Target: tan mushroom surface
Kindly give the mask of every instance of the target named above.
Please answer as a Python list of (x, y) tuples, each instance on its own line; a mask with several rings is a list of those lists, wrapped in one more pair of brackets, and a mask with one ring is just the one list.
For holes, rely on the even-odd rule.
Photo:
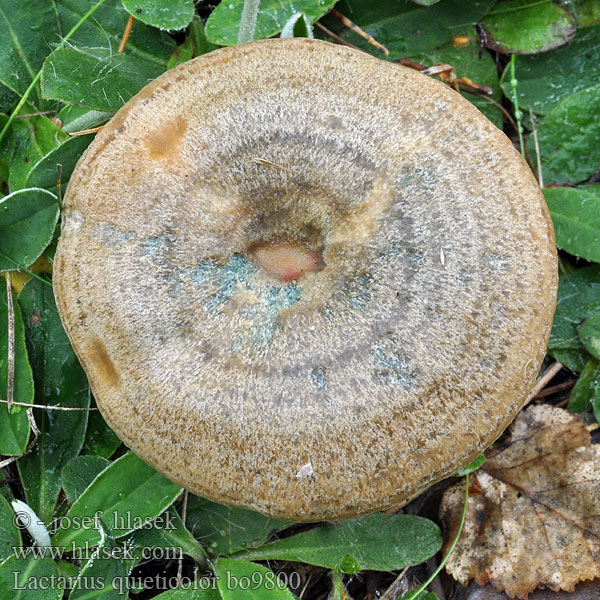
[(54, 279), (60, 314), (104, 417), (126, 445), (162, 473), (197, 494), (222, 503), (251, 508), (275, 517), (306, 521), (335, 519), (385, 508), (410, 497), (469, 462), (502, 433), (523, 404), (542, 362), (555, 308), (557, 269), (553, 231), (544, 199), (530, 170), (506, 137), (458, 93), (418, 73), (342, 46), (306, 39), (273, 39), (215, 51), (165, 73), (130, 100), (98, 135), (77, 165), (66, 192)]

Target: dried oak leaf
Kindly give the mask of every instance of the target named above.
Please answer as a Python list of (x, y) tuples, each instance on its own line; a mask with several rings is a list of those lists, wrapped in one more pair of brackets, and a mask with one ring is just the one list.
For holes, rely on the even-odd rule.
[[(483, 467), (474, 475), (468, 503), (465, 528), (455, 550), (447, 564), (447, 572), (464, 585), (472, 578), (482, 585), (488, 582), (511, 598), (525, 599), (537, 586), (572, 591), (578, 581), (600, 577), (600, 446), (590, 446), (590, 434), (582, 420), (564, 410), (546, 405), (531, 407), (519, 414), (514, 423), (509, 440), (489, 453)], [(447, 526), (447, 547), (456, 535), (464, 500), (464, 485), (458, 484), (445, 492), (441, 505), (441, 515)]]

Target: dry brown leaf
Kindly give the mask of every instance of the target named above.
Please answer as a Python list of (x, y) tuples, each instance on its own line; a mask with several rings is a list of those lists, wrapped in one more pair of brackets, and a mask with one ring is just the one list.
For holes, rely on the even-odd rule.
[[(488, 582), (511, 598), (526, 599), (529, 593), (539, 587), (572, 591), (578, 581), (600, 577), (600, 445), (590, 446), (590, 435), (581, 419), (564, 410), (547, 405), (531, 407), (520, 413), (514, 423), (510, 437), (504, 444), (490, 452), (482, 468), (473, 477), (464, 532), (447, 565), (448, 572), (464, 585), (472, 578), (482, 585)], [(458, 484), (447, 491), (442, 499), (441, 512), (448, 529), (446, 547), (456, 535), (464, 499), (464, 485)]]

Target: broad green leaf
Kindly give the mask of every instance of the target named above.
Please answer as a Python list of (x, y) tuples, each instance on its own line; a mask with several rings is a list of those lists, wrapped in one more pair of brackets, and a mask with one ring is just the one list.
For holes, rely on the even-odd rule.
[[(76, 582), (75, 588), (69, 596), (69, 600), (128, 600), (128, 574), (131, 561), (123, 560), (123, 551), (100, 521), (101, 538), (97, 548), (98, 557), (90, 557), (81, 570), (79, 586)], [(91, 587), (88, 583), (93, 582)]]
[(117, 54), (108, 48), (96, 48), (83, 50), (75, 47), (64, 47), (56, 50), (44, 64), (42, 79), (42, 88), (44, 97), (89, 107), (99, 111), (116, 111), (146, 85), (167, 69), (165, 64), (152, 62), (127, 54)]
[[(337, 0), (261, 0), (257, 19), (254, 39), (268, 38), (280, 32), (295, 13), (304, 13), (311, 24), (320, 18), (334, 6)], [(244, 0), (223, 0), (211, 14), (206, 23), (206, 34), (209, 41), (222, 46), (236, 45), (238, 36), (238, 32)]]
[(398, 60), (429, 51), (451, 41), (457, 33), (478, 22), (494, 4), (494, 0), (443, 0), (430, 7), (420, 6), (414, 3), (394, 0), (383, 0), (376, 2), (369, 0), (344, 0), (336, 5), (336, 9), (362, 28), (390, 51), (390, 55), (386, 57), (383, 53), (355, 33), (343, 27), (341, 23), (329, 16), (326, 21), (328, 28), (337, 33), (344, 39), (373, 55), (391, 60)]
[[(168, 58), (174, 50), (175, 43), (167, 34), (138, 22), (135, 23), (124, 52), (120, 54), (116, 53), (129, 16), (119, 0), (109, 0), (73, 36), (68, 47), (57, 50), (45, 60), (42, 75), (42, 90), (45, 97), (77, 104), (101, 111), (113, 112), (147, 83), (165, 70)], [(87, 10), (87, 5), (79, 0), (64, 0), (58, 5), (59, 17), (63, 30), (69, 30)]]
[(507, 0), (496, 4), (493, 10), (486, 15), (480, 25), (482, 33), (482, 42), (486, 47), (498, 52), (521, 54), (530, 54), (541, 53), (563, 45), (572, 38), (576, 30), (576, 22), (572, 14), (563, 7), (554, 3), (550, 0), (533, 2), (529, 0)]
[(188, 26), (192, 19), (194, 14), (194, 4), (193, 0), (123, 0), (123, 5), (128, 12), (138, 20), (148, 25), (165, 30), (175, 30), (182, 29)]
[(576, 188), (545, 188), (544, 193), (551, 214), (555, 232), (557, 245), (561, 248), (574, 255), (591, 261), (600, 262), (600, 185), (589, 185)]
[[(59, 583), (57, 565), (49, 558), (17, 557), (13, 555), (0, 564), (0, 589), (5, 595), (1, 597), (13, 600), (60, 600), (63, 596), (63, 590)], [(58, 582), (56, 586), (40, 586), (35, 584), (44, 581), (49, 582), (53, 579)]]
[(34, 165), (63, 141), (69, 137), (47, 118), (40, 116), (14, 120), (12, 127), (14, 142), (8, 182), (10, 191), (16, 191), (26, 187), (27, 176)]
[[(110, 458), (121, 444), (121, 441), (105, 421), (99, 411), (93, 411), (89, 413), (88, 423), (82, 453)], [(95, 403), (91, 406), (95, 407)]]
[[(211, 587), (214, 582), (207, 579), (202, 581), (200, 585), (205, 581), (206, 581), (206, 588), (195, 589), (199, 584), (196, 582), (189, 581), (184, 583), (181, 587), (164, 592), (155, 597), (154, 600), (222, 600), (222, 597), (216, 588)], [(216, 586), (216, 579), (214, 583)]]
[[(9, 190), (8, 183), (9, 173), (9, 169), (14, 149), (14, 137), (12, 127), (2, 141), (0, 141), (0, 197), (8, 194)], [(8, 118), (6, 114), (0, 114), (0, 130), (3, 128)]]
[(110, 461), (100, 456), (90, 456), (82, 455), (74, 458), (67, 462), (62, 469), (61, 476), (61, 483), (69, 501), (72, 503), (80, 496), (100, 472), (110, 465)]
[(263, 566), (248, 561), (232, 559), (219, 559), (214, 565), (214, 570), (217, 577), (217, 584), (223, 600), (294, 600), (294, 596), (274, 572)]
[[(23, 318), (16, 298), (13, 293), (14, 325), (14, 372), (13, 401), (22, 403), (32, 403), (34, 398), (33, 374), (28, 359), (25, 341)], [(29, 439), (30, 429), (25, 406), (13, 405), (9, 413), (6, 403), (1, 403), (0, 408), (0, 454), (11, 456), (18, 456), (24, 453)], [(0, 399), (7, 400), (8, 349), (8, 297), (4, 278), (0, 276)]]
[(597, 0), (567, 0), (564, 4), (574, 15), (576, 19), (578, 28), (587, 27), (596, 24), (600, 22), (600, 2)]
[[(130, 14), (124, 8), (121, 0), (107, 0), (94, 14), (92, 19), (85, 22), (70, 40), (70, 44), (83, 49), (98, 48), (102, 47), (112, 48), (115, 53), (122, 38)], [(175, 47), (175, 41), (166, 33), (147, 26), (136, 20), (127, 42), (125, 53), (129, 55), (136, 56), (141, 60), (164, 64)], [(69, 31), (81, 18), (90, 7), (90, 3), (79, 0), (61, 0), (57, 5), (60, 24), (63, 32)]]
[(94, 137), (93, 135), (82, 135), (69, 138), (59, 146), (54, 149), (34, 165), (28, 175), (26, 183), (26, 187), (37, 187), (46, 189), (54, 193), (58, 193), (57, 188), (57, 183), (60, 177), (61, 188), (65, 190), (73, 170), (77, 162), (86, 148), (90, 144)]
[[(520, 108), (532, 108), (535, 113), (546, 114), (560, 102), (572, 94), (596, 85), (600, 78), (600, 25), (588, 29), (580, 30), (569, 43), (549, 52), (530, 56), (518, 56), (516, 60), (515, 73), (518, 83), (517, 92)], [(505, 69), (502, 78), (502, 87), (506, 95), (510, 98), (511, 94), (508, 69)]]
[(50, 192), (37, 188), (19, 190), (0, 200), (0, 270), (15, 270), (26, 266), (34, 262), (40, 255), (51, 239), (59, 216), (59, 209), (56, 196)]
[(22, 96), (42, 65), (52, 46), (60, 41), (58, 19), (55, 3), (44, 0), (29, 0), (25, 3), (19, 0), (0, 0), (0, 76), (0, 83), (17, 95)]
[(440, 1), (441, 0), (411, 0), (414, 2), (419, 5), (426, 6), (430, 6)]
[[(10, 90), (4, 86), (0, 84), (0, 113), (5, 113), (10, 112), (11, 108), (18, 102), (18, 96)], [(4, 125), (2, 122), (2, 126)]]
[(280, 37), (283, 38), (291, 38), (296, 37), (313, 38), (313, 28), (306, 16), (302, 13), (296, 13), (287, 22), (281, 32)]
[(549, 349), (570, 349), (581, 350), (583, 346), (579, 338), (577, 328), (584, 319), (593, 314), (600, 312), (600, 266), (593, 266), (579, 269), (559, 279), (557, 306), (549, 344)]
[(146, 561), (156, 559), (177, 559), (184, 553), (192, 557), (202, 564), (206, 562), (206, 554), (203, 548), (186, 527), (173, 506), (164, 512), (148, 527), (135, 530), (127, 542), (137, 560)]
[[(470, 39), (470, 43), (464, 46), (456, 47), (450, 42), (430, 51), (411, 57), (415, 62), (429, 66), (441, 63), (452, 65), (455, 69), (457, 77), (467, 77), (477, 84), (489, 87), (494, 91), (489, 97), (497, 102), (501, 102), (501, 94), (496, 66), (493, 58), (486, 52), (482, 52), (477, 42), (477, 33), (473, 27), (463, 34)], [(463, 96), (472, 103), (498, 127), (502, 128), (503, 116), (501, 110), (485, 99), (465, 92)]]
[(579, 327), (579, 337), (588, 352), (597, 359), (600, 359), (600, 312), (588, 316)]
[(20, 530), (14, 524), (14, 520), (15, 514), (9, 502), (2, 496), (0, 496), (0, 562), (4, 560), (13, 554), (12, 548), (17, 547), (22, 545), (22, 540)]
[(592, 408), (594, 396), (600, 394), (600, 364), (596, 358), (591, 358), (581, 372), (580, 376), (570, 394), (567, 407), (570, 412), (575, 413), (580, 413)]
[(238, 553), (235, 557), (251, 560), (283, 560), (296, 561), (334, 569), (346, 555), (352, 556), (360, 565), (362, 570), (374, 570), (389, 571), (403, 568), (409, 564), (419, 564), (432, 556), (440, 549), (442, 540), (439, 528), (432, 521), (412, 515), (398, 515), (375, 514), (345, 520), (339, 525), (328, 524), (249, 550)]
[[(538, 124), (537, 133), (544, 181), (548, 184), (578, 183), (586, 180), (600, 168), (600, 118), (600, 84), (569, 96), (548, 113)], [(533, 136), (529, 136), (528, 147), (533, 157), (536, 152)]]
[(588, 353), (582, 348), (580, 349), (555, 349), (549, 350), (551, 356), (575, 373), (581, 373), (590, 357)]
[[(153, 519), (169, 507), (181, 492), (182, 488), (161, 475), (134, 454), (130, 452), (115, 461), (99, 475), (74, 503), (66, 516), (74, 521), (84, 518), (93, 518), (97, 513), (115, 538), (123, 536), (138, 528), (142, 523)], [(68, 527), (68, 520), (56, 533), (53, 539), (53, 545), (68, 545), (73, 541), (78, 548), (89, 542), (91, 546), (101, 538), (98, 532), (95, 528)]]
[(71, 105), (66, 105), (60, 111), (57, 116), (62, 123), (62, 130), (68, 133), (72, 133), (96, 127), (105, 123), (114, 115), (114, 112), (98, 111), (79, 106)]
[[(27, 347), (34, 375), (35, 387), (35, 399), (37, 404), (85, 409), (89, 407), (90, 393), (85, 374), (72, 349), (57, 312), (52, 287), (37, 279), (30, 279), (17, 297), (24, 317)], [(61, 485), (61, 471), (65, 464), (79, 453), (83, 442), (88, 414), (86, 410), (46, 410), (36, 409), (34, 413), (40, 436), (31, 452), (17, 462), (27, 501), (40, 518), (47, 523), (51, 521)]]
[(478, 469), (482, 466), (485, 461), (485, 456), (482, 454), (478, 455), (473, 461), (461, 469), (457, 470), (457, 476), (464, 476)]
[(291, 523), (270, 518), (256, 512), (249, 510), (224, 506), (190, 494), (188, 503), (186, 523), (196, 538), (202, 540), (204, 544), (212, 554), (230, 554), (244, 548), (255, 546), (265, 541), (270, 533), (275, 530), (281, 530)]
[(177, 65), (196, 57), (211, 51), (217, 48), (217, 46), (209, 42), (206, 37), (204, 25), (199, 18), (195, 18), (192, 22), (189, 28), (188, 34), (184, 42), (178, 46), (168, 61), (167, 68), (170, 69)]

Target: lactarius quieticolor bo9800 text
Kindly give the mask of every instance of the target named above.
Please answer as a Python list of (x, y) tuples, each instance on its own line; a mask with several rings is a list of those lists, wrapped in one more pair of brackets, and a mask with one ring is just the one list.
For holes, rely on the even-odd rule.
[(252, 508), (273, 516), (307, 521), (345, 517), (388, 507), (413, 495), (467, 463), (499, 436), (521, 407), (540, 367), (550, 330), (556, 291), (556, 257), (552, 225), (536, 180), (506, 137), (456, 92), (420, 74), (344, 47), (308, 39), (274, 39), (215, 51), (165, 73), (126, 104), (96, 138), (73, 172), (64, 203), (62, 232), (55, 263), (55, 288), (62, 320), (87, 374), (102, 415), (128, 446), (156, 469), (195, 493), (226, 504)]

